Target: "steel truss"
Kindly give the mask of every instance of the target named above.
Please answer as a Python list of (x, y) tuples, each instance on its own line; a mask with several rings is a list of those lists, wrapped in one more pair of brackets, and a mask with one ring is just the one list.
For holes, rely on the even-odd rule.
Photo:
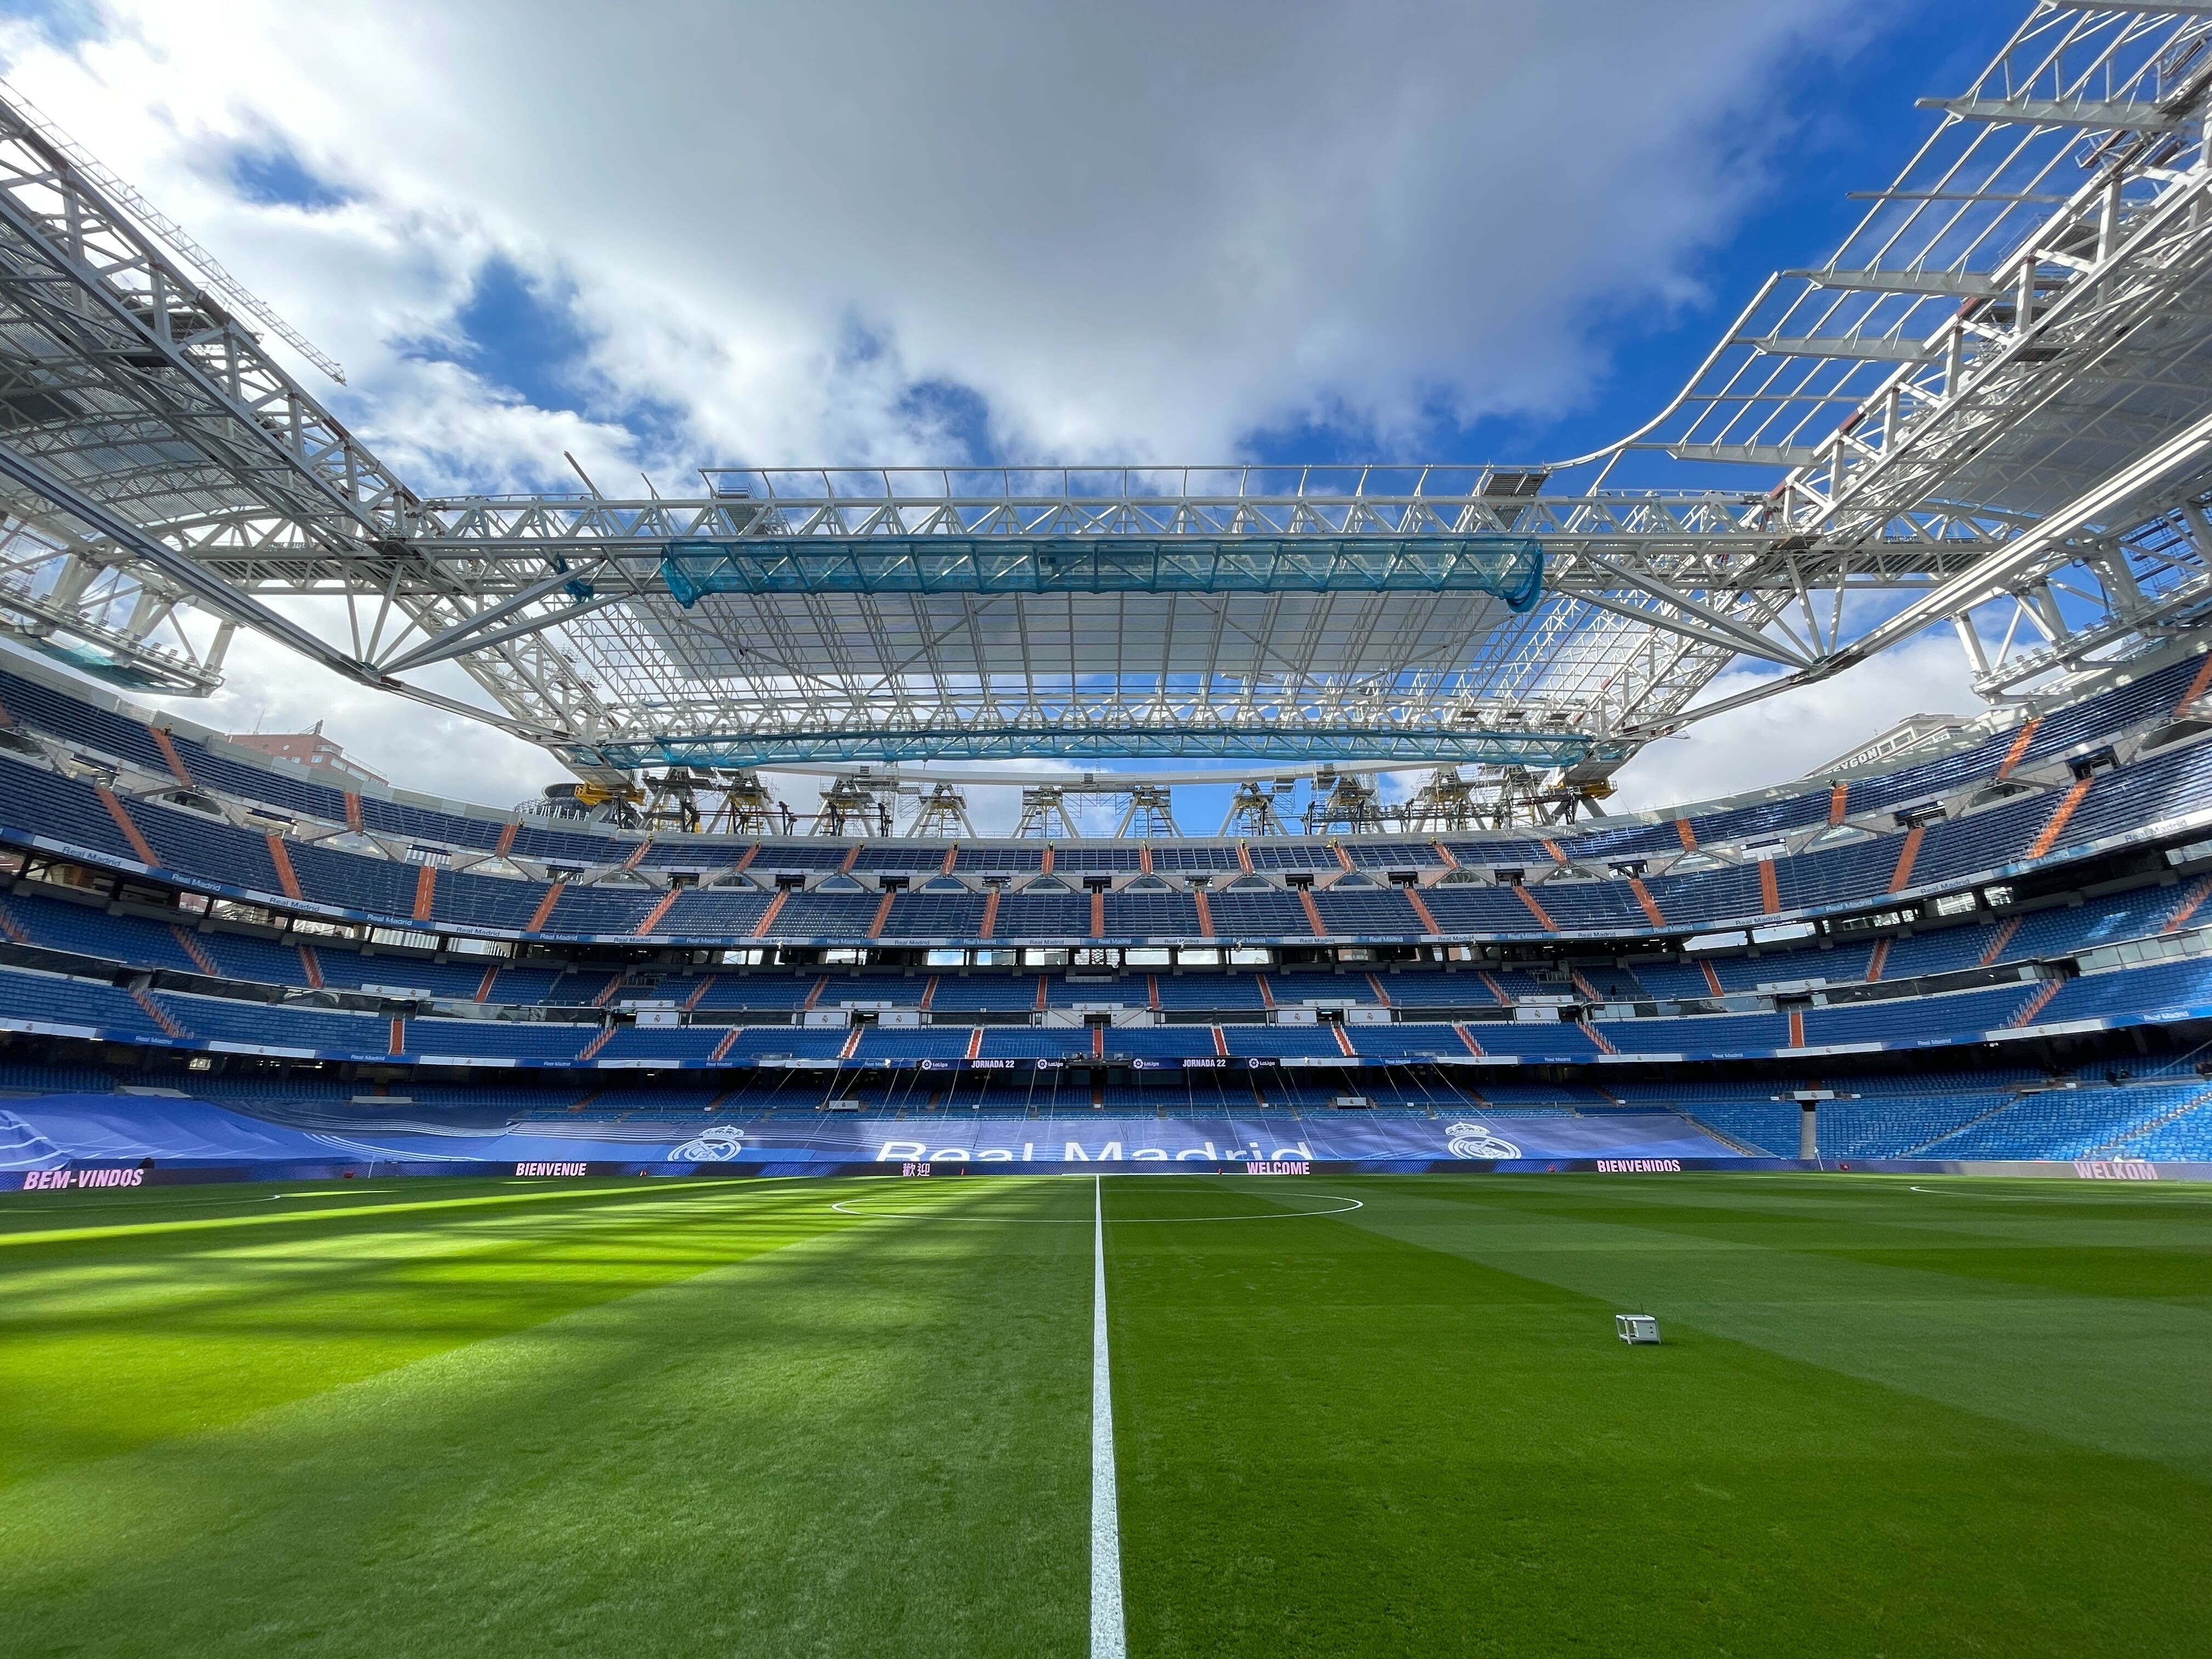
[[(2205, 507), (2212, 481), (2212, 183), (2203, 141), (2212, 73), (2212, 8), (2042, 5), (1940, 119), (1926, 144), (1826, 265), (1776, 276), (1657, 419), (1607, 451), (1547, 466), (707, 471), (692, 498), (416, 497), (297, 384), (52, 131), (0, 105), (0, 628), (139, 684), (203, 691), (216, 683), (231, 629), (253, 626), (350, 678), (453, 708), (403, 678), (444, 659), (462, 665), (493, 706), (469, 710), (547, 745), (579, 769), (950, 756), (1361, 757), (1539, 768), (1592, 787), (1643, 743), (1722, 706), (1692, 701), (1730, 663), (1770, 667), (1751, 698), (1830, 675), (1933, 623), (1954, 623), (1985, 696), (2015, 696), (2085, 682), (2203, 618), (2212, 592)], [(1685, 463), (1746, 470), (1735, 489), (1666, 483)], [(1516, 585), (1521, 550), (1533, 550), (1541, 587)]]

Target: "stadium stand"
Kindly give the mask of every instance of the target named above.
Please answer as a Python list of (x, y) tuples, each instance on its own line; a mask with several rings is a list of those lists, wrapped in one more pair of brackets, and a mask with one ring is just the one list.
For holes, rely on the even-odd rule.
[[(1837, 1158), (2212, 1158), (2212, 1108), (2192, 1059), (2212, 1012), (2212, 743), (2150, 741), (2197, 670), (2192, 656), (2012, 730), (1974, 737), (1930, 759), (1652, 817), (1480, 836), (1037, 844), (769, 840), (562, 828), (365, 787), (353, 793), (22, 675), (0, 672), (0, 698), (27, 738), (0, 753), (0, 838), (11, 881), (0, 899), (0, 1091), (106, 1087), (149, 1072), (213, 1101), (360, 1115), (398, 1078), (418, 1113), (811, 1113), (842, 1097), (872, 1113), (1297, 1111), (1604, 1114), (1644, 1109), (1681, 1115), (1747, 1156), (1796, 1156), (1803, 1089), (1821, 1084), (1820, 1147)], [(517, 1082), (482, 1088), (460, 1074), (494, 1066)]]

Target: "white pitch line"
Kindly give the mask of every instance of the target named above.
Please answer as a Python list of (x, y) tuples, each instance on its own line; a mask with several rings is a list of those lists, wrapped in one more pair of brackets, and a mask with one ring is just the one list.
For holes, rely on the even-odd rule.
[(1123, 1609), (1112, 1411), (1103, 1222), (1103, 1181), (1094, 1176), (1094, 1333), (1091, 1430), (1091, 1659), (1125, 1659), (1127, 1645)]

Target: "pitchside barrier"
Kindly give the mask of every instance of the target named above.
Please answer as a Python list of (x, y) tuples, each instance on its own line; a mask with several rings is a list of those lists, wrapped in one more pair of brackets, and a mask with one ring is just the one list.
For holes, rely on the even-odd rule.
[(709, 1178), (868, 1177), (904, 1179), (1006, 1176), (1105, 1176), (1174, 1174), (1296, 1177), (1370, 1175), (1477, 1174), (1506, 1176), (1575, 1174), (1650, 1178), (1690, 1172), (1814, 1172), (1878, 1175), (1968, 1176), (2133, 1181), (2212, 1182), (2212, 1164), (2105, 1161), (1815, 1160), (1736, 1158), (1622, 1158), (1368, 1160), (1270, 1159), (1166, 1163), (1122, 1159), (1042, 1160), (980, 1163), (964, 1160), (793, 1161), (734, 1158), (711, 1164), (596, 1160), (325, 1162), (70, 1164), (32, 1170), (0, 1170), (0, 1192), (121, 1192), (145, 1187), (282, 1181), (290, 1182), (437, 1176), (548, 1182), (616, 1178)]
[(264, 1104), (254, 1114), (179, 1095), (83, 1095), (12, 1100), (0, 1105), (0, 1190), (118, 1189), (176, 1182), (335, 1179), (434, 1175), (534, 1180), (710, 1175), (935, 1176), (969, 1174), (1583, 1174), (1644, 1177), (1695, 1171), (1855, 1170), (1877, 1173), (2057, 1176), (2134, 1180), (2212, 1178), (2212, 1164), (1790, 1158), (1743, 1156), (1683, 1116), (1662, 1110), (1435, 1117), (1249, 1111), (1161, 1118), (1070, 1115), (1029, 1119), (951, 1113), (877, 1117), (539, 1119), (468, 1127), (384, 1113)]

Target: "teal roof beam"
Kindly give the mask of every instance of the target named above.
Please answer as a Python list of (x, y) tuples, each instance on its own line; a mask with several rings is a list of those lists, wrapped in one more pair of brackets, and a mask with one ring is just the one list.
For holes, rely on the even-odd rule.
[(1515, 612), (1528, 612), (1542, 597), (1544, 550), (1536, 538), (1457, 536), (1385, 537), (965, 538), (933, 535), (771, 538), (668, 543), (661, 568), (669, 592), (688, 609), (709, 594), (868, 593), (1066, 594), (1305, 592), (1478, 592), (1502, 599)]
[(574, 750), (574, 758), (626, 770), (665, 765), (727, 769), (790, 763), (939, 760), (1200, 758), (1305, 763), (1393, 761), (1419, 764), (1515, 765), (1543, 768), (1572, 765), (1597, 755), (1618, 758), (1632, 751), (1634, 745), (1596, 741), (1579, 734), (1443, 731), (1409, 726), (1306, 730), (1271, 724), (1244, 730), (1094, 728), (1050, 725), (929, 731), (849, 730), (731, 736), (708, 734), (605, 744)]

